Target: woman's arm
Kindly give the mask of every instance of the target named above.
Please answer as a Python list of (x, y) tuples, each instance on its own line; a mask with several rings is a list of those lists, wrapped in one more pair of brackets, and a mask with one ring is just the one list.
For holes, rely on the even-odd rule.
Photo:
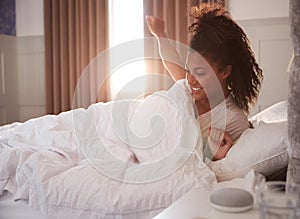
[(159, 49), (160, 55), (162, 59), (164, 67), (165, 67), (171, 76), (175, 81), (186, 78), (185, 77), (186, 73), (185, 74), (184, 64), (176, 49), (167, 38), (167, 33), (166, 35), (165, 29), (164, 20), (154, 16), (146, 16), (146, 22), (149, 29), (152, 34), (157, 38), (159, 45)]
[(209, 148), (213, 156), (212, 160), (217, 160), (221, 159), (225, 157), (228, 151), (229, 151), (233, 144), (233, 142), (232, 138), (228, 132), (219, 129), (213, 128), (209, 130), (210, 131), (208, 139)]

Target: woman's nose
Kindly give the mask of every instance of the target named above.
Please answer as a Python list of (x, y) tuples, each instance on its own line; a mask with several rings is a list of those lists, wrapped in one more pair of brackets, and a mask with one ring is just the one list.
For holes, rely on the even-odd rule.
[(189, 84), (194, 85), (192, 84), (196, 85), (194, 84), (199, 84), (198, 80), (191, 74), (187, 74), (187, 79)]

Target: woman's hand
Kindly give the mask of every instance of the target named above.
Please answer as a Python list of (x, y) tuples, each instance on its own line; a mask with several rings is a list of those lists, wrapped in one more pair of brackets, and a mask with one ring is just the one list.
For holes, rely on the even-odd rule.
[(219, 129), (213, 128), (211, 128), (210, 131), (208, 139), (209, 148), (210, 148), (212, 154), (214, 155), (213, 160), (218, 160), (224, 158), (231, 147), (232, 147), (233, 143), (232, 137), (230, 136), (228, 132)]
[(152, 34), (157, 37), (162, 37), (166, 38), (167, 36), (167, 34), (165, 32), (165, 22), (161, 18), (153, 16), (148, 16), (147, 14), (146, 18), (146, 22), (149, 29), (151, 33)]

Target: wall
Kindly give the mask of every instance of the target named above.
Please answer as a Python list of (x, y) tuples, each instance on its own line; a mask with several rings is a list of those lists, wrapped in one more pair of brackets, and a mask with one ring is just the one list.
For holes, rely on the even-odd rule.
[(44, 30), (43, 7), (43, 0), (16, 0), (16, 35), (19, 36), (40, 36), (44, 34)]
[(231, 13), (234, 19), (239, 20), (262, 19), (267, 18), (271, 18), (288, 17), (289, 13), (289, 0), (227, 0), (226, 5), (228, 9)]
[(257, 103), (251, 113), (253, 114), (264, 109), (277, 102), (288, 99), (288, 65), (292, 56), (292, 49), (290, 37), (289, 20), (288, 14), (289, 2), (288, 0), (228, 0), (227, 5), (233, 17), (246, 33), (249, 39), (257, 60), (263, 70), (264, 78), (260, 94)]
[[(15, 4), (16, 20), (16, 36), (13, 36), (5, 34), (0, 35), (0, 120), (0, 124), (5, 124), (17, 121), (22, 122), (30, 118), (40, 116), (45, 114), (45, 86), (44, 53), (43, 20), (43, 0), (16, 0)], [(6, 24), (1, 19), (0, 23)]]

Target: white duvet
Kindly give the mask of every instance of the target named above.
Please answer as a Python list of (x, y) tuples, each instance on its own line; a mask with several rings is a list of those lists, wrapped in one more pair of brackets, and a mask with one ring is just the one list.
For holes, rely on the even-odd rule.
[(87, 109), (77, 109), (62, 113), (56, 116), (50, 115), (30, 120), (24, 123), (16, 123), (0, 127), (0, 195), (5, 189), (13, 193), (15, 199), (28, 199), (29, 205), (45, 213), (51, 218), (151, 218), (193, 188), (211, 189), (217, 184), (215, 174), (201, 161), (201, 147), (202, 141), (194, 115), (193, 105), (189, 96), (180, 90), (182, 85), (178, 83), (170, 90), (159, 92), (141, 101), (119, 101), (93, 104)]

